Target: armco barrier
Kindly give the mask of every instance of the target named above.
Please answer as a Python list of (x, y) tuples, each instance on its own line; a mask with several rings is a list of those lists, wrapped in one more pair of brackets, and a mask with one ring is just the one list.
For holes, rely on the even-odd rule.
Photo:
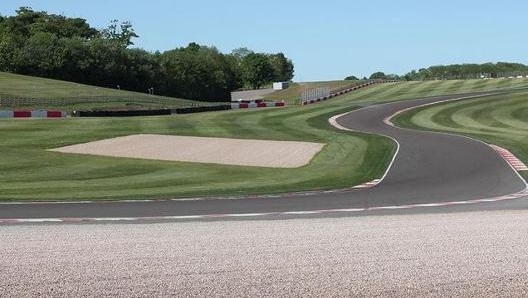
[(197, 113), (202, 112), (217, 111), (228, 110), (232, 108), (231, 105), (226, 104), (224, 105), (206, 106), (194, 107), (190, 107), (173, 109), (172, 108), (171, 113), (176, 114), (182, 114)]
[(119, 117), (142, 116), (156, 116), (176, 114), (184, 114), (204, 112), (215, 111), (228, 110), (232, 107), (227, 104), (225, 105), (204, 106), (188, 107), (169, 109), (147, 110), (115, 110), (111, 111), (107, 110), (91, 111), (76, 111), (71, 115), (79, 117)]
[(0, 110), (0, 118), (59, 118), (66, 117), (67, 113), (63, 111), (59, 111), (51, 110), (52, 111), (44, 110)]
[(278, 102), (268, 102), (248, 103), (231, 103), (231, 109), (247, 109), (256, 108), (275, 107), (283, 107), (285, 106), (285, 102), (281, 101), (276, 101)]
[(66, 117), (66, 112), (58, 111), (47, 111), (47, 118), (57, 118)]
[(15, 118), (30, 118), (32, 113), (30, 112), (32, 111), (28, 111), (24, 110), (22, 111), (14, 111), (13, 114)]
[(141, 116), (146, 116), (167, 115), (171, 115), (171, 109), (160, 109), (158, 110), (109, 110), (87, 111), (77, 111), (73, 114), (76, 116), (83, 117), (118, 117)]
[(31, 117), (34, 118), (47, 118), (47, 111), (43, 110), (34, 110), (32, 111), (31, 112)]
[(0, 118), (13, 118), (14, 116), (14, 112), (9, 110), (0, 110)]

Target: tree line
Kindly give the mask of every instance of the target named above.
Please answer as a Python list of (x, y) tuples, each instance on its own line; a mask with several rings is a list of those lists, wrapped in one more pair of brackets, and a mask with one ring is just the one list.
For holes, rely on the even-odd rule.
[[(380, 79), (403, 80), (412, 81), (435, 80), (458, 79), (500, 78), (516, 77), (520, 75), (524, 76), (528, 75), (528, 66), (520, 63), (500, 62), (494, 63), (488, 62), (490, 63), (478, 64), (463, 64), (441, 65), (431, 66), (427, 68), (422, 68), (418, 70), (412, 70), (404, 75), (386, 74), (380, 71), (373, 73), (368, 79)], [(349, 76), (344, 79), (347, 80), (358, 80), (357, 76)], [(365, 81), (368, 78), (364, 77)]]
[(151, 52), (137, 48), (132, 48), (134, 38), (138, 38), (130, 22), (120, 22), (114, 19), (107, 28), (97, 29), (90, 26), (84, 18), (71, 18), (25, 7), (20, 7), (13, 16), (0, 16), (0, 71), (57, 79), (92, 85), (199, 100), (214, 101), (225, 101), (230, 99), (230, 92), (242, 88), (258, 88), (273, 81), (288, 81), (293, 78), (294, 64), (282, 53), (258, 53), (246, 48), (239, 48), (228, 54), (221, 53), (217, 48), (191, 43), (185, 47), (181, 47), (162, 52)]
[(488, 78), (511, 77), (528, 74), (528, 66), (520, 63), (500, 62), (494, 63), (488, 62), (490, 63), (478, 64), (461, 64), (443, 65), (431, 66), (427, 68), (423, 68), (418, 70), (413, 70), (403, 76), (403, 79), (408, 80), (431, 80), (454, 79), (467, 79)]

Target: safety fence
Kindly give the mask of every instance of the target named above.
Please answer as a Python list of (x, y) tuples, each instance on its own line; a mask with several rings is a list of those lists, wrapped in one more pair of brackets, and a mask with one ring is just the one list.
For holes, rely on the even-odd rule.
[(372, 80), (366, 82), (356, 83), (336, 89), (331, 90), (328, 88), (319, 88), (308, 90), (302, 91), (300, 98), (300, 104), (303, 105), (311, 104), (323, 101), (338, 96), (349, 93), (349, 92), (369, 86), (375, 84), (381, 83), (396, 82), (393, 80)]

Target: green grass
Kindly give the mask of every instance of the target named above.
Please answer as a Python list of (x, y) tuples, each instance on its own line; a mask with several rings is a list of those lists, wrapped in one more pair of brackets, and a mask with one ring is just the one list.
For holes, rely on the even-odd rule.
[(132, 92), (106, 88), (97, 87), (62, 81), (32, 77), (0, 72), (0, 109), (23, 108), (38, 108), (72, 110), (112, 108), (110, 109), (123, 108), (129, 109), (136, 108), (174, 108), (187, 106), (206, 105), (216, 104), (175, 98), (152, 95), (144, 93)]
[[(394, 121), (397, 125), (410, 128), (454, 133), (473, 137), (508, 149), (528, 165), (528, 90), (504, 95), (465, 100), (440, 104), (414, 109), (397, 117)], [(528, 179), (528, 173), (524, 170), (521, 174)]]
[[(305, 189), (323, 189), (345, 187), (356, 181), (365, 181), (375, 178), (384, 169), (394, 145), (389, 141), (376, 136), (345, 134), (330, 128), (326, 121), (329, 116), (343, 110), (321, 109), (314, 106), (308, 109), (272, 109), (261, 112), (237, 111), (167, 117), (77, 119), (22, 121), (0, 120), (0, 136), (4, 141), (0, 148), (2, 155), (0, 166), (3, 170), (0, 179), (0, 200), (60, 200), (138, 198), (168, 198), (185, 196), (250, 194), (295, 191)], [(153, 161), (65, 154), (45, 151), (60, 146), (134, 133), (148, 133), (287, 140), (304, 140), (327, 143), (325, 149), (317, 155), (309, 165), (296, 169), (280, 169)]]
[(339, 98), (339, 100), (352, 100), (357, 103), (367, 102), (366, 103), (378, 102), (397, 101), (430, 96), (464, 93), (478, 91), (509, 90), (528, 87), (528, 79), (495, 79), (491, 80), (446, 80), (419, 82), (399, 82), (376, 85), (355, 91)]
[[(382, 137), (335, 130), (326, 121), (332, 115), (375, 103), (448, 93), (459, 93), (472, 90), (492, 90), (498, 88), (514, 88), (527, 86), (528, 82), (524, 80), (489, 80), (484, 84), (476, 80), (464, 82), (451, 81), (419, 82), (403, 82), (375, 85), (314, 105), (258, 110), (244, 110), (159, 117), (108, 118), (74, 118), (50, 120), (26, 120), (4, 119), (0, 121), (0, 200), (4, 201), (45, 200), (64, 200), (142, 198), (175, 198), (192, 196), (235, 195), (277, 193), (306, 190), (322, 190), (348, 187), (380, 177), (391, 159), (394, 148), (393, 142)], [(138, 133), (185, 135), (321, 142), (327, 144), (309, 165), (295, 169), (278, 169), (160, 161), (63, 154), (45, 150), (61, 146)], [(523, 112), (516, 117), (526, 117)]]

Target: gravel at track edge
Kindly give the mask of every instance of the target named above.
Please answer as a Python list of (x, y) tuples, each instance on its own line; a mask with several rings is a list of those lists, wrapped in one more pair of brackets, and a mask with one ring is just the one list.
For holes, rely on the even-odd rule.
[(144, 224), (93, 224), (0, 226), (0, 297), (165, 297), (169, 296), (212, 297), (347, 297), (351, 296), (384, 297), (527, 297), (528, 290), (528, 211), (501, 211), (467, 213), (385, 216), (327, 219), (298, 219), (275, 221), (238, 221)]

